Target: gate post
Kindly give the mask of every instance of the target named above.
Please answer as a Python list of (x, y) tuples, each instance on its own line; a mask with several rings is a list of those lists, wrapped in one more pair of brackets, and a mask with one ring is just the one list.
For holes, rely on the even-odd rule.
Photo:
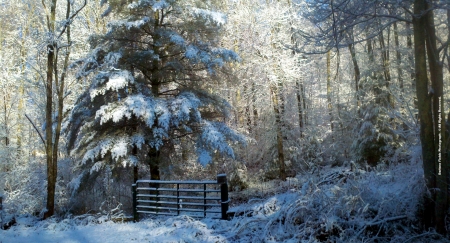
[(228, 219), (227, 212), (229, 208), (228, 188), (226, 174), (220, 174), (218, 175), (217, 176), (217, 183), (220, 184), (221, 192), (221, 211), (222, 217), (220, 217), (224, 220), (226, 220)]
[(139, 220), (139, 216), (137, 210), (137, 184), (132, 184), (132, 193), (133, 209), (133, 214), (134, 222), (138, 222)]
[(3, 196), (4, 195), (0, 194), (0, 229), (4, 230), (2, 229), (4, 229), (4, 225), (5, 223), (3, 221), (3, 208), (2, 204)]

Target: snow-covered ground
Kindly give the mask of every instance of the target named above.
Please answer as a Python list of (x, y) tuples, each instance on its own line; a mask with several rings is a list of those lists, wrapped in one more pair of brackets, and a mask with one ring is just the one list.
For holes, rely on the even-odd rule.
[(199, 221), (186, 216), (178, 216), (180, 217), (150, 219), (144, 220), (138, 223), (114, 223), (110, 221), (99, 223), (90, 222), (85, 225), (80, 221), (72, 220), (64, 220), (60, 222), (33, 222), (24, 218), (18, 219), (18, 225), (8, 230), (4, 231), (0, 235), (0, 243), (27, 243), (31, 242), (42, 243), (67, 243), (90, 242), (90, 243), (137, 242), (227, 242), (226, 237), (222, 235), (219, 228), (230, 223), (226, 221), (207, 219)]
[(63, 243), (80, 242), (168, 242), (285, 242), (289, 243), (304, 242), (449, 242), (449, 240), (431, 231), (424, 232), (418, 225), (418, 220), (415, 213), (420, 205), (420, 196), (423, 191), (423, 173), (419, 164), (410, 163), (370, 172), (359, 171), (351, 171), (341, 168), (323, 169), (320, 174), (300, 176), (286, 183), (278, 183), (280, 193), (267, 196), (263, 198), (254, 196), (242, 204), (235, 206), (230, 210), (236, 212), (235, 217), (228, 221), (216, 219), (195, 219), (187, 216), (169, 217), (154, 217), (145, 219), (137, 223), (115, 223), (105, 218), (85, 215), (69, 219), (54, 219), (39, 221), (32, 217), (17, 217), (16, 225), (5, 231), (0, 231), (0, 243), (37, 242), (59, 242)]

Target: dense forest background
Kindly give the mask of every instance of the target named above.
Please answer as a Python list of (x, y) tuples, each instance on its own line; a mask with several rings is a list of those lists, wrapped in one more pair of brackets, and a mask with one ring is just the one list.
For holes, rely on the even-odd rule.
[(330, 167), (381, 171), (394, 165), (420, 161), (424, 171), (423, 223), (444, 233), (447, 208), (447, 166), (449, 106), (448, 85), (450, 78), (450, 7), (447, 1), (360, 1), (338, 0), (325, 1), (179, 0), (144, 1), (24, 0), (6, 1), (0, 0), (0, 192), (12, 206), (10, 214), (39, 214), (46, 218), (54, 215), (81, 214), (114, 208), (120, 204), (129, 212), (131, 207), (131, 184), (138, 178), (167, 179), (214, 179), (218, 173), (228, 173), (231, 190), (243, 190), (262, 181), (280, 180), (313, 173), (318, 174)]

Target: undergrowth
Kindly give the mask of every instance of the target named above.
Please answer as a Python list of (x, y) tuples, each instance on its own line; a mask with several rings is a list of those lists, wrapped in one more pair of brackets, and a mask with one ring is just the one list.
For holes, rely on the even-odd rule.
[(330, 168), (320, 175), (304, 175), (297, 177), (298, 183), (291, 186), (287, 193), (272, 196), (266, 200), (256, 199), (250, 199), (248, 203), (237, 207), (233, 210), (235, 215), (233, 232), (229, 239), (233, 242), (244, 242), (248, 240), (254, 240), (255, 235), (262, 242), (450, 242), (449, 240), (432, 231), (424, 231), (417, 216), (420, 206), (421, 196), (424, 192), (423, 171), (418, 163), (390, 166), (381, 170), (368, 172), (361, 170), (352, 171), (342, 168)]

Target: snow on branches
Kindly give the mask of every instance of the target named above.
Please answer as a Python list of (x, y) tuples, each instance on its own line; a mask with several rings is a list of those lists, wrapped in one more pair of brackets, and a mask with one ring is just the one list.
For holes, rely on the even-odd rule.
[[(81, 158), (79, 167), (83, 173), (82, 177), (97, 172), (106, 166), (135, 165), (139, 164), (136, 148), (143, 151), (151, 149), (159, 151), (169, 144), (178, 144), (181, 137), (191, 137), (193, 147), (197, 150), (198, 160), (203, 166), (210, 163), (215, 152), (234, 159), (233, 146), (235, 142), (245, 143), (244, 137), (226, 126), (222, 119), (227, 116), (230, 106), (226, 101), (206, 90), (211, 87), (209, 75), (216, 75), (227, 63), (240, 60), (238, 55), (232, 51), (217, 46), (220, 26), (225, 24), (225, 16), (209, 10), (193, 8), (176, 1), (160, 1), (142, 0), (131, 3), (127, 9), (118, 9), (119, 14), (123, 19), (113, 21), (108, 25), (109, 31), (103, 36), (94, 36), (90, 39), (93, 50), (85, 59), (78, 62), (79, 68), (78, 76), (92, 79), (92, 84), (79, 99), (71, 112), (66, 128), (69, 136), (69, 148), (74, 156)], [(208, 29), (202, 35), (202, 29)]]

